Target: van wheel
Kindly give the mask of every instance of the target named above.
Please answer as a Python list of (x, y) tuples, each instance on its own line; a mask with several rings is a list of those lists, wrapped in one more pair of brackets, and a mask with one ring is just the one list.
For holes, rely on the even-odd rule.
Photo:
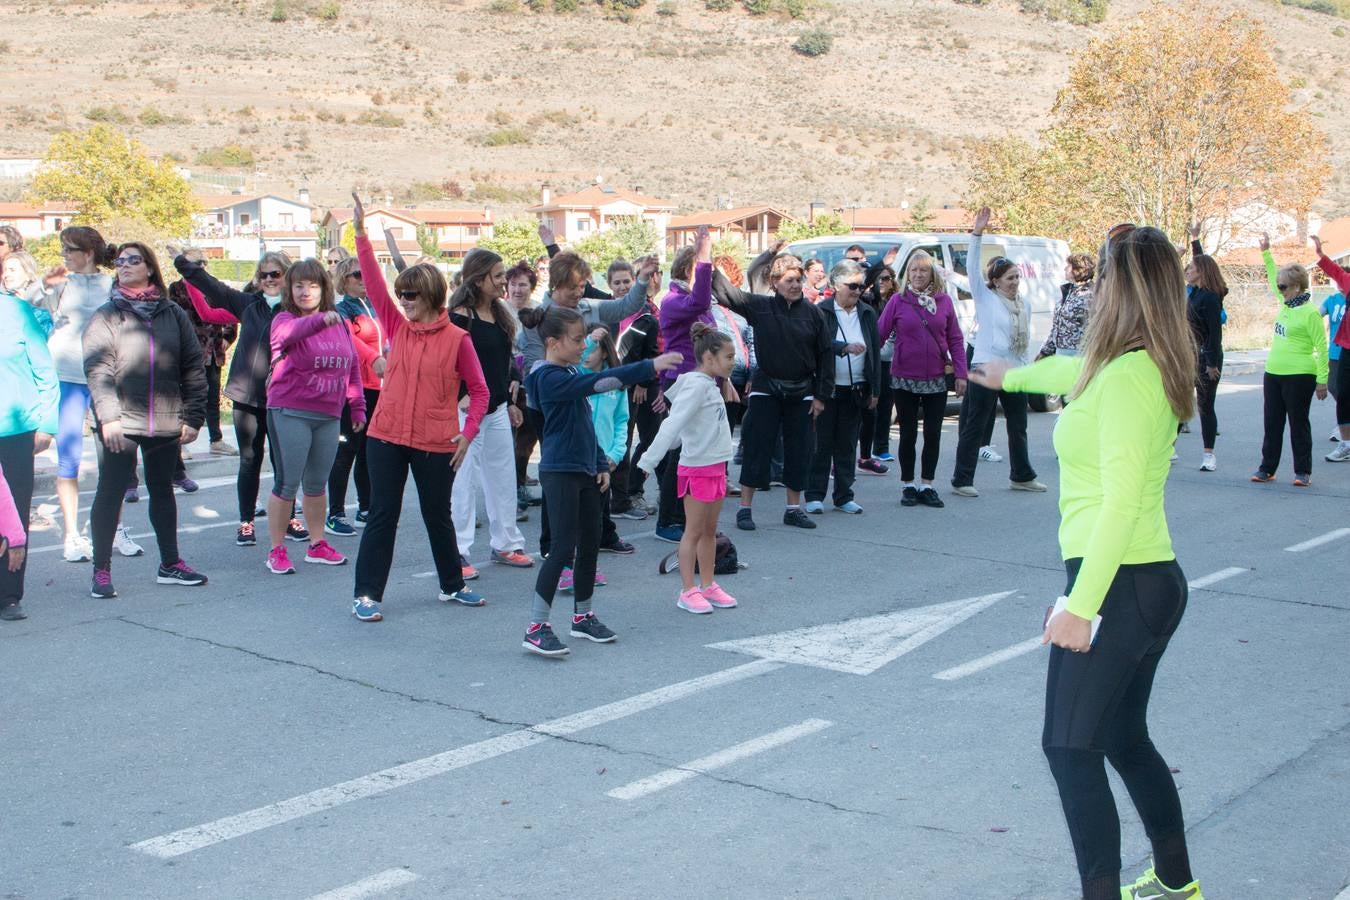
[(1060, 409), (1062, 405), (1061, 396), (1057, 394), (1028, 394), (1028, 405), (1032, 411), (1040, 413), (1051, 412)]

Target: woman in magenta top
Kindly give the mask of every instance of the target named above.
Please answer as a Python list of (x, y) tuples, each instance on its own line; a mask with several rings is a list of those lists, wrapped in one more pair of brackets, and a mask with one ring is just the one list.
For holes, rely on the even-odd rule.
[(350, 403), (353, 426), (357, 431), (365, 426), (366, 410), (359, 362), (350, 334), (336, 308), (334, 290), (326, 272), (317, 260), (307, 259), (287, 269), (281, 307), (270, 327), (271, 369), (267, 385), (268, 432), (275, 448), (273, 489), (268, 502), (268, 519), (271, 548), (266, 566), (275, 574), (294, 574), (284, 543), (290, 513), (298, 491), (302, 494), (302, 507), (310, 539), (304, 562), (326, 565), (345, 565), (346, 559), (321, 538), (326, 512), (326, 485), (337, 451), (343, 403)]

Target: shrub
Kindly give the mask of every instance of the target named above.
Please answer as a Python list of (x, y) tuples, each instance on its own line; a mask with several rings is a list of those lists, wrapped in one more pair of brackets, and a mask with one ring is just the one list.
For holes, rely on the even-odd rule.
[(1306, 10), (1329, 15), (1333, 15), (1350, 18), (1350, 4), (1342, 0), (1280, 0), (1283, 5), (1292, 6)]
[(341, 13), (341, 7), (339, 3), (334, 0), (322, 3), (317, 9), (315, 14), (319, 18), (326, 21), (336, 21), (339, 17)]
[(743, 0), (743, 4), (747, 12), (752, 15), (765, 15), (773, 11), (773, 0)]
[(521, 8), (519, 0), (492, 0), (488, 7), (489, 12), (500, 14), (515, 14), (520, 12)]
[(514, 127), (502, 127), (486, 133), (481, 136), (479, 142), (482, 146), (494, 147), (525, 144), (529, 144), (529, 135), (522, 129)]
[(800, 19), (805, 17), (810, 7), (810, 0), (782, 0), (783, 11), (791, 18), (796, 19)]
[(733, 0), (705, 0), (705, 8), (710, 11), (721, 12), (725, 12), (731, 10), (733, 6)]
[(187, 123), (187, 119), (180, 116), (164, 113), (153, 107), (146, 107), (138, 114), (138, 121), (143, 125), (149, 127)]
[(675, 17), (678, 13), (678, 8), (674, 0), (663, 0), (656, 6), (656, 12), (658, 16), (667, 17)]
[(1019, 0), (1023, 11), (1041, 15), (1052, 20), (1063, 20), (1078, 24), (1094, 24), (1103, 21), (1107, 13), (1110, 0)]
[(810, 57), (818, 57), (826, 54), (832, 49), (833, 37), (832, 33), (822, 27), (817, 27), (802, 33), (792, 45), (792, 49), (800, 54)]
[(92, 122), (114, 124), (126, 124), (129, 118), (119, 109), (115, 107), (92, 107), (85, 112), (85, 118)]
[(555, 13), (568, 13), (578, 11), (580, 4), (580, 0), (553, 0), (553, 6)]
[(404, 125), (404, 118), (390, 113), (379, 111), (367, 110), (352, 120), (353, 124), (377, 127), (396, 128)]
[(256, 160), (253, 148), (238, 144), (227, 144), (219, 147), (210, 148), (199, 151), (195, 159), (195, 164), (210, 167), (254, 167)]
[(284, 0), (275, 0), (269, 19), (271, 22), (278, 23), (287, 21), (288, 17), (287, 7)]

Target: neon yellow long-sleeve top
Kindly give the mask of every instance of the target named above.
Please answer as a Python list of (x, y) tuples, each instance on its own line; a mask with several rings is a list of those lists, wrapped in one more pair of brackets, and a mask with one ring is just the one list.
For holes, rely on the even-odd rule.
[(1262, 253), (1269, 284), (1280, 303), (1265, 371), (1273, 375), (1314, 375), (1317, 384), (1327, 384), (1329, 375), (1328, 339), (1320, 308), (1311, 302), (1306, 302), (1295, 308), (1288, 307), (1278, 289), (1278, 269), (1271, 253), (1267, 250)]
[[(1067, 603), (1069, 611), (1088, 620), (1097, 614), (1120, 565), (1175, 560), (1164, 509), (1164, 492), (1178, 421), (1165, 395), (1160, 370), (1144, 350), (1126, 353), (1106, 365), (1059, 417), (1053, 440), (1061, 471), (1059, 540), (1063, 559), (1082, 558), (1082, 564)], [(1084, 358), (1052, 356), (1026, 367), (1010, 370), (1004, 378), (1005, 391), (1067, 394), (1081, 375)]]

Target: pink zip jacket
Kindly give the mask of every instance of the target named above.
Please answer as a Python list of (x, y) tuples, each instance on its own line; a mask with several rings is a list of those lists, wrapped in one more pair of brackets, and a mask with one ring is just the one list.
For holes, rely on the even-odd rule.
[(12, 494), (2, 469), (0, 469), (0, 535), (8, 540), (10, 548), (26, 547), (26, 533)]
[(365, 423), (366, 410), (358, 357), (345, 322), (327, 325), (321, 312), (299, 317), (282, 310), (272, 321), (270, 335), (272, 366), (267, 395), (268, 407), (305, 410), (340, 417), (344, 402), (351, 404), (353, 423)]

